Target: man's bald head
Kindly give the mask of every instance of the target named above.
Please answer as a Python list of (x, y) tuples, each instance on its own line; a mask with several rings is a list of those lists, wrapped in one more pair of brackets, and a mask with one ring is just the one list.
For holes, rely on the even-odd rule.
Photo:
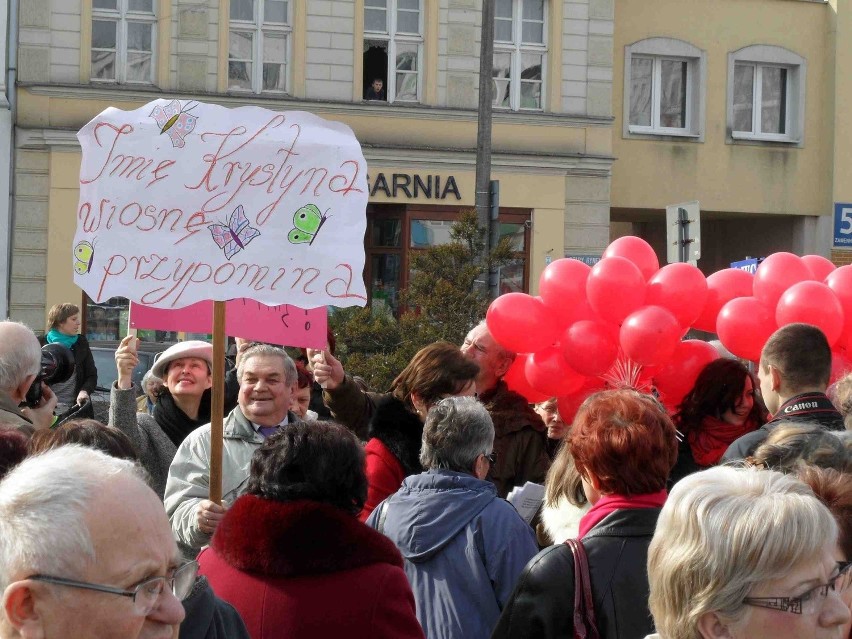
[(41, 357), (40, 346), (38, 340), (32, 330), (24, 324), (11, 321), (2, 321), (0, 325), (0, 390), (8, 394), (12, 394), (24, 384), (28, 377), (37, 375), (39, 369)]

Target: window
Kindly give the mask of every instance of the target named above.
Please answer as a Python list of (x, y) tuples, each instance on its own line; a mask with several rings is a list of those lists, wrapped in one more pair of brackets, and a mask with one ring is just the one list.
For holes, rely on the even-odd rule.
[(801, 143), (803, 135), (805, 59), (792, 52), (775, 46), (755, 45), (729, 54), (728, 83), (728, 131), (731, 140), (741, 140)]
[(230, 16), (228, 82), (229, 89), (240, 91), (286, 93), (288, 89), (287, 68), (291, 27), (289, 17), (289, 2), (285, 0), (230, 0)]
[(422, 50), (422, 21), (421, 0), (365, 0), (364, 13), (364, 61), (363, 94), (365, 100), (385, 100), (389, 102), (419, 102), (422, 81), (421, 76)]
[(543, 108), (544, 89), (543, 74), (546, 63), (546, 39), (545, 0), (495, 0), (495, 27), (493, 68), (494, 88), (494, 107), (515, 110), (524, 109), (539, 110)]
[(156, 39), (156, 20), (154, 0), (92, 0), (91, 80), (101, 82), (150, 84), (154, 82), (155, 65), (154, 60), (154, 50)]
[(625, 54), (625, 75), (624, 136), (661, 135), (701, 137), (703, 133), (703, 121), (705, 74), (705, 57), (704, 52), (683, 41), (667, 38), (651, 38), (627, 46)]

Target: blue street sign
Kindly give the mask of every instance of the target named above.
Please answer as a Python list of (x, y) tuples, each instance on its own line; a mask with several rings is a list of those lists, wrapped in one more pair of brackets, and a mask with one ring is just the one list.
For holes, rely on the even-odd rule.
[(833, 243), (835, 247), (848, 247), (852, 248), (852, 203), (835, 203), (834, 226), (834, 239)]
[(600, 256), (592, 255), (570, 254), (566, 254), (565, 257), (568, 258), (572, 258), (580, 261), (590, 266), (593, 266), (602, 259)]
[(730, 263), (730, 267), (746, 271), (750, 273), (754, 274), (763, 258), (751, 258), (743, 260)]

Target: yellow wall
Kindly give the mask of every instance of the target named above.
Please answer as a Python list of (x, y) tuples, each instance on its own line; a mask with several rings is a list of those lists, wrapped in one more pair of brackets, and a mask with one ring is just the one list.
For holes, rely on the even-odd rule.
[[(750, 212), (810, 215), (831, 213), (831, 153), (832, 122), (826, 111), (833, 96), (824, 71), (831, 55), (828, 39), (828, 6), (822, 3), (792, 0), (616, 0), (613, 104), (615, 119), (613, 130), (613, 152), (612, 207), (660, 209), (669, 204), (698, 198), (704, 211)], [(622, 138), (624, 58), (625, 46), (652, 36), (678, 38), (706, 51), (707, 77), (703, 142), (633, 139)], [(727, 54), (753, 44), (768, 44), (788, 48), (808, 60), (803, 149), (781, 144), (726, 144)]]

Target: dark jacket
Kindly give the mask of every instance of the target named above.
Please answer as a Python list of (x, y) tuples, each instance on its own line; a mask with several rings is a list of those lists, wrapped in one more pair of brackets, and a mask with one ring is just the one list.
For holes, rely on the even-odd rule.
[(402, 558), (391, 541), (336, 507), (312, 501), (277, 502), (245, 494), (233, 504), (216, 530), (211, 546), (199, 555), (200, 572), (206, 575), (218, 596), (232, 604), (241, 615), (253, 639), (319, 639), (342, 637), (349, 639), (422, 639), (423, 634), (415, 615), (414, 598), (402, 567)]
[(824, 393), (812, 392), (796, 395), (780, 406), (777, 412), (770, 421), (757, 430), (743, 436), (732, 443), (723, 456), (720, 463), (742, 460), (751, 455), (765, 441), (769, 434), (781, 423), (795, 423), (811, 425), (819, 425), (827, 430), (840, 431), (845, 429), (843, 417)]
[[(646, 509), (620, 509), (608, 515), (588, 532), (582, 541), (587, 552), (597, 624), (601, 639), (641, 639), (655, 631), (648, 607), (649, 589), (646, 564), (648, 549), (660, 511), (659, 507)], [(573, 613), (574, 601), (574, 564), (572, 551), (567, 545), (561, 544), (543, 550), (530, 561), (520, 578), (508, 606), (504, 610), (491, 639), (562, 639), (574, 637)]]
[(468, 474), (446, 470), (431, 470), (405, 479), (400, 490), (390, 497), (368, 520), (368, 525), (377, 528), (383, 516), (382, 532), (396, 544), (405, 559), (405, 571), (414, 592), (418, 618), (429, 639), (484, 639), (488, 638), (524, 567), (537, 550), (532, 529), (506, 501), (497, 497), (494, 485)]
[(232, 606), (215, 595), (207, 580), (204, 576), (198, 576), (189, 596), (182, 601), (186, 615), (185, 619), (180, 626), (180, 639), (250, 639), (248, 632), (239, 614)]
[[(88, 340), (84, 335), (80, 334), (74, 345), (70, 349), (74, 357), (75, 365), (75, 370), (74, 401), (81, 390), (85, 391), (90, 395), (93, 393), (97, 385), (97, 379), (98, 375)], [(39, 341), (42, 346), (48, 343), (46, 336), (39, 336)]]
[(510, 390), (504, 382), (500, 381), (494, 389), (481, 394), (479, 398), (493, 420), (495, 432), (494, 451), (497, 456), (495, 464), (489, 472), (488, 478), (496, 485), (499, 496), (505, 498), (514, 486), (523, 486), (527, 481), (543, 484), (550, 462), (547, 452), (546, 428), (540, 416), (531, 408), (524, 397)]

